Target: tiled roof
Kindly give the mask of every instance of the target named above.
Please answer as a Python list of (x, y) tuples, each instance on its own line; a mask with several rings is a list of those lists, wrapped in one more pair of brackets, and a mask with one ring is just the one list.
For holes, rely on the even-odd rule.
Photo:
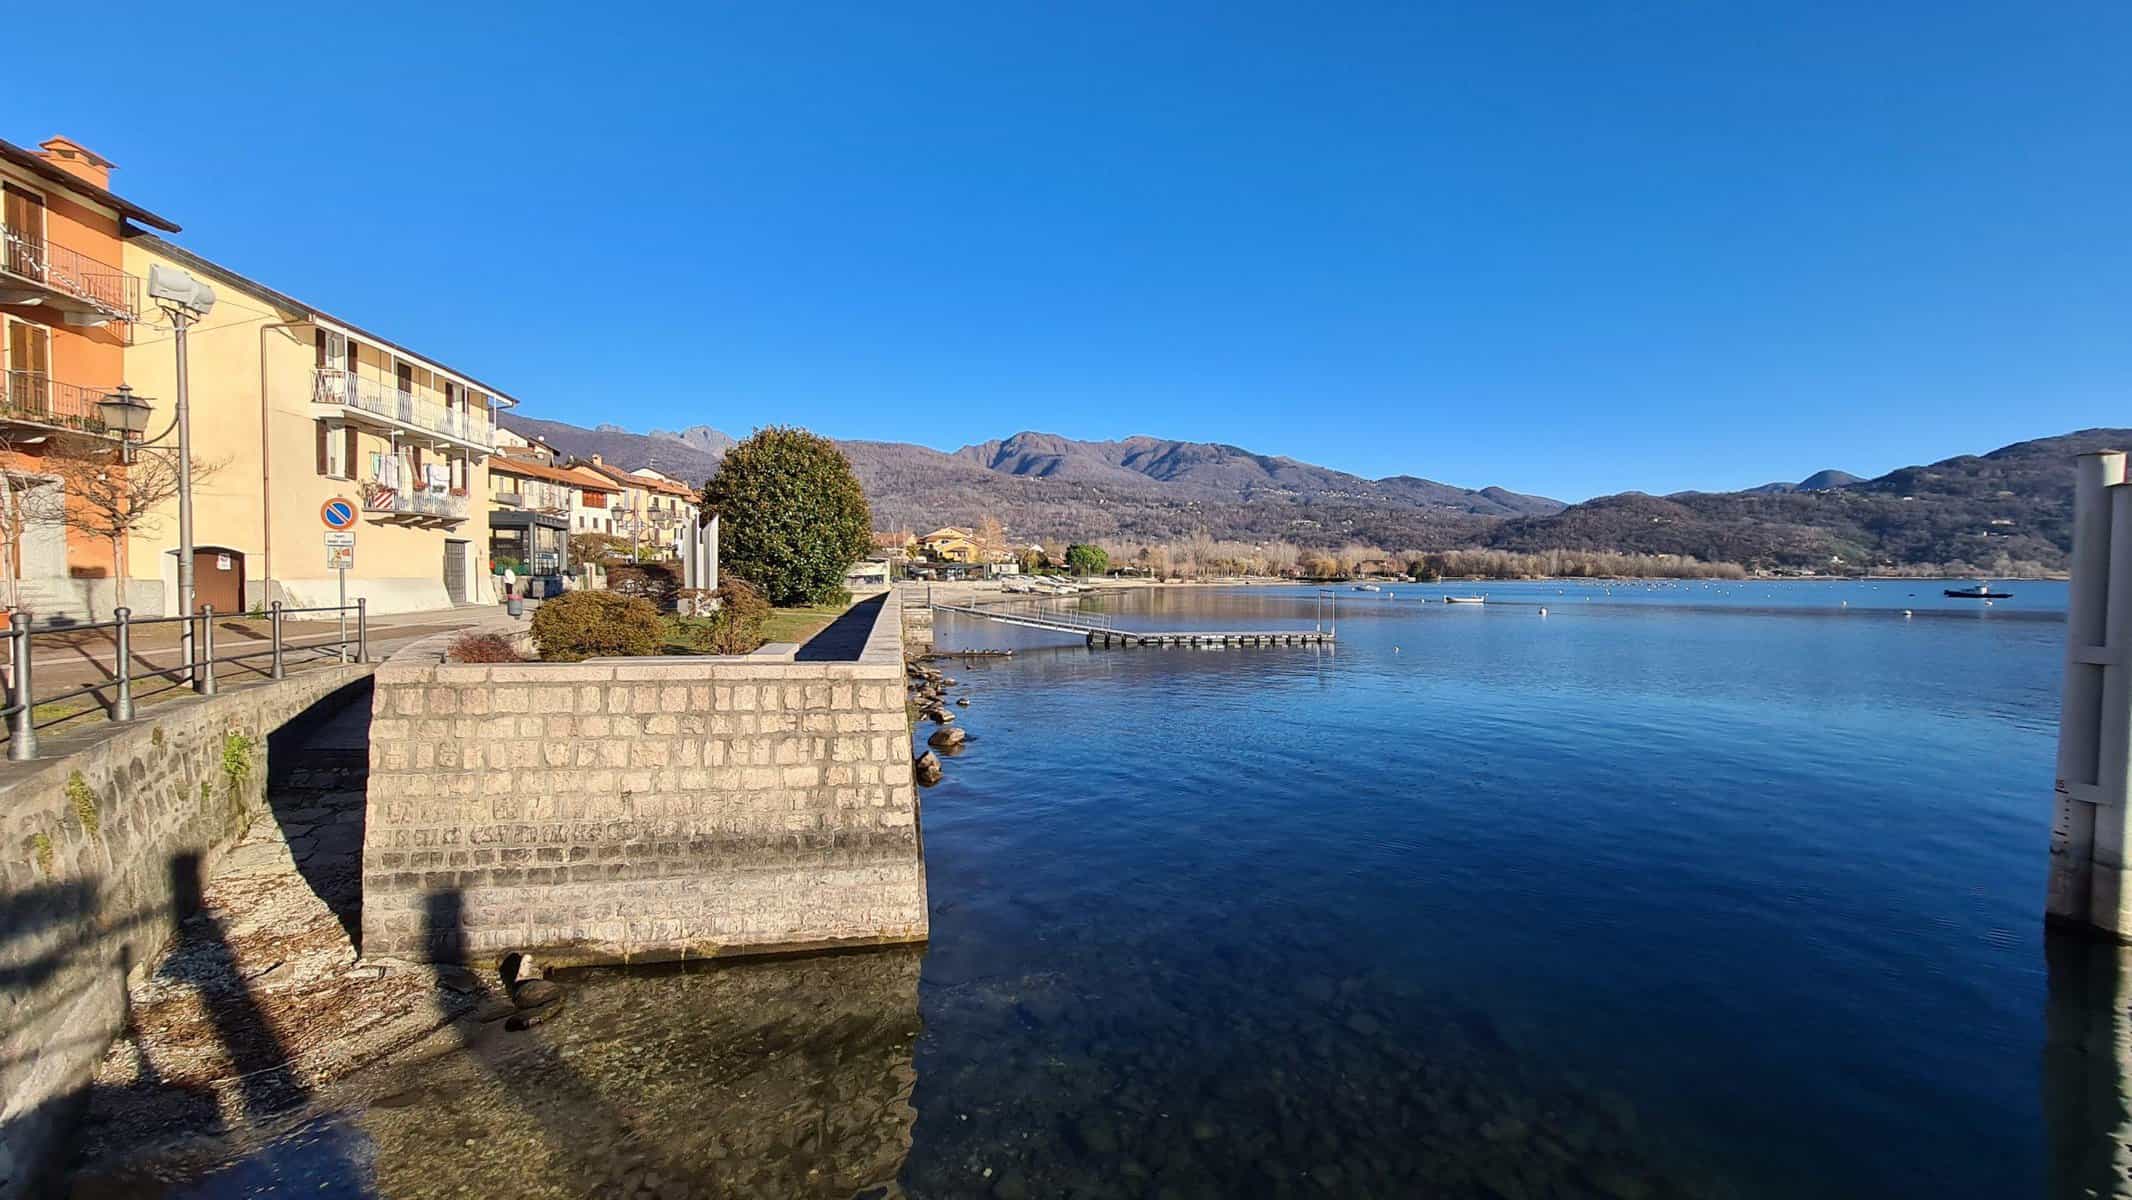
[(576, 487), (611, 492), (617, 489), (600, 477), (591, 473), (556, 467), (537, 461), (504, 454), (490, 459), (490, 473), (504, 472), (526, 478), (536, 478)]

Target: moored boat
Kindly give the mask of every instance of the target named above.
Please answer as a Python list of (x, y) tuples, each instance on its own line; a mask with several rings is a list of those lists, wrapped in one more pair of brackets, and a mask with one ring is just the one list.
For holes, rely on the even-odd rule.
[(1444, 601), (1448, 604), (1481, 604), (1486, 602), (1486, 596), (1445, 596)]
[(2011, 592), (1996, 592), (1991, 590), (1988, 583), (1980, 582), (1969, 588), (1957, 589), (1943, 589), (1943, 593), (1946, 597), (1955, 598), (1993, 600), (1991, 599), (2011, 598)]

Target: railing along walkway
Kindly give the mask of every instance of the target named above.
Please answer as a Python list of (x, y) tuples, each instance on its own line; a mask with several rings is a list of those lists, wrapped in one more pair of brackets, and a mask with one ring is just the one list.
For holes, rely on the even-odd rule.
[[(114, 620), (32, 630), (29, 613), (15, 612), (7, 629), (6, 704), (0, 711), (6, 723), (7, 757), (19, 761), (38, 757), (38, 729), (101, 710), (110, 721), (126, 721), (136, 716), (135, 682), (161, 679), (169, 684), (155, 694), (186, 685), (201, 696), (217, 694), (217, 666), (242, 667), (271, 680), (285, 678), (291, 654), (304, 658), (331, 657), (341, 663), (365, 661), (368, 645), (367, 600), (359, 597), (353, 605), (287, 608), (277, 601), (265, 612), (270, 632), (265, 647), (217, 653), (212, 605), (191, 616), (134, 619), (124, 606), (114, 610)], [(66, 690), (39, 694), (35, 685), (40, 639), (78, 651), (81, 636), (111, 630), (111, 663), (88, 660), (104, 676)], [(131, 643), (134, 629), (179, 624), (178, 663), (167, 667), (154, 667), (148, 651), (137, 656)], [(284, 619), (301, 614), (328, 614), (339, 620), (338, 634), (310, 641), (285, 637)], [(85, 700), (87, 706), (57, 712), (54, 707)], [(223, 619), (245, 619), (244, 614), (222, 614)], [(258, 639), (249, 637), (244, 644), (256, 647)], [(256, 660), (268, 659), (263, 672)]]

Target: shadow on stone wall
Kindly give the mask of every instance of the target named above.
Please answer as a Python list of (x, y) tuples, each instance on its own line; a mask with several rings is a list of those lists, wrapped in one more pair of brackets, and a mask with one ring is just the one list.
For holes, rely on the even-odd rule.
[[(261, 748), (251, 732), (295, 720), (311, 697), (335, 680), (320, 676), (241, 691), (113, 729), (70, 754), (13, 766), (0, 797), (10, 808), (20, 854), (0, 866), (0, 1079), (7, 1093), (0, 1114), (0, 1200), (43, 1193), (67, 1164), (82, 1117), (97, 1096), (92, 1080), (109, 1047), (132, 1023), (128, 981), (148, 961), (163, 967), (173, 938), (192, 938), (204, 966), (177, 983), (196, 990), (203, 1022), (236, 1067), (239, 1107), (253, 1115), (279, 1111), (305, 1098), (286, 1068), (284, 1049), (234, 965), (224, 929), (200, 912), (205, 870), (261, 810)], [(218, 1106), (214, 1095), (169, 1084), (140, 1047), (130, 1094), (153, 1091), (158, 1113), (204, 1121)]]
[[(176, 1085), (163, 1077), (148, 1046), (136, 1034), (128, 988), (134, 962), (131, 945), (121, 944), (104, 978), (120, 1009), (119, 1036), (131, 1045), (136, 1065), (131, 1082), (120, 1089), (84, 1083), (27, 1112), (9, 1114), (10, 1134), (35, 1132), (45, 1143), (60, 1146), (85, 1113), (101, 1109), (127, 1113), (128, 1127), (102, 1131), (104, 1140), (122, 1143), (168, 1129), (211, 1129), (225, 1117), (258, 1122), (295, 1109), (309, 1100), (309, 1090), (293, 1075), (286, 1047), (236, 969), (224, 929), (203, 906), (202, 858), (196, 853), (183, 853), (170, 859), (170, 908), (132, 913), (131, 922), (140, 926), (168, 921), (186, 950), (183, 984), (197, 993), (201, 1013), (231, 1064), (229, 1081), (235, 1110), (226, 1112), (212, 1089)], [(153, 1195), (164, 1183), (158, 1174), (139, 1174), (123, 1168), (72, 1180), (61, 1192), (57, 1179), (73, 1154), (58, 1151), (31, 1173), (5, 1179), (4, 1195), (67, 1195), (77, 1200)], [(85, 1029), (81, 1051), (100, 1058), (107, 1040)], [(99, 953), (95, 938), (75, 948), (85, 954)], [(157, 972), (168, 975), (170, 959)]]

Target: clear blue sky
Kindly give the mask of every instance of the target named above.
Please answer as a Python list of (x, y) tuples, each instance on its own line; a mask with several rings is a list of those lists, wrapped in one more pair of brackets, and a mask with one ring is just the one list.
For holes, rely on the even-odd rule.
[(311, 12), (195, 5), (122, 12), (44, 4), (11, 14), (10, 42), (67, 49), (12, 56), (0, 137), (26, 144), (63, 131), (118, 162), (120, 192), (180, 222), (193, 248), (497, 383), (538, 416), (645, 427), (708, 423), (737, 434), (771, 422), (948, 447), (1031, 428), (1090, 438), (1140, 433), (1235, 443), (1375, 476), (1403, 472), (1560, 496), (1751, 485), (1832, 466), (1867, 473), (2132, 416), (2132, 5), (2109, 3), (1474, 3), (1459, 5), (1076, 4), (641, 6), (359, 6)]

